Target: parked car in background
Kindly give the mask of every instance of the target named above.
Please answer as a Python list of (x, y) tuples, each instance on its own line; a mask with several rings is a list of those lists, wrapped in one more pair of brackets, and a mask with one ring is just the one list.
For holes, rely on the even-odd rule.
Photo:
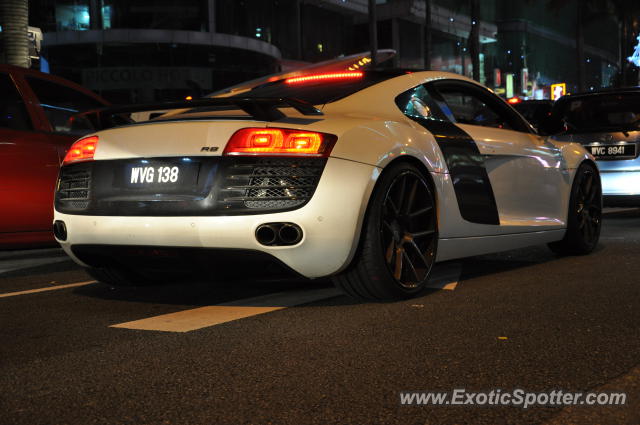
[(640, 206), (640, 162), (638, 146), (640, 142), (640, 87), (632, 87), (563, 96), (555, 103), (550, 117), (543, 127), (546, 133), (554, 134), (553, 139), (560, 141), (580, 142), (594, 156), (601, 173), (605, 206), (614, 206), (631, 207)]
[(517, 98), (513, 98), (519, 100), (517, 101), (508, 100), (510, 104), (537, 129), (539, 128), (541, 122), (547, 118), (550, 114), (553, 106), (553, 101), (549, 100), (521, 100)]
[(109, 104), (92, 92), (70, 81), (32, 70), (0, 64), (0, 196), (0, 248), (9, 248), (55, 244), (51, 228), (53, 208), (53, 195), (60, 164), (71, 144), (81, 136), (94, 130), (89, 121), (70, 118), (79, 112), (103, 107)]

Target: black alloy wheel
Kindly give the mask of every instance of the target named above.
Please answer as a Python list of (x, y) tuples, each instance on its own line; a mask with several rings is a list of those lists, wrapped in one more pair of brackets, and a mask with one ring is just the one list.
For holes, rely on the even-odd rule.
[(413, 165), (402, 162), (391, 166), (383, 172), (372, 195), (363, 227), (360, 245), (354, 261), (346, 271), (332, 278), (336, 285), (355, 298), (369, 300), (388, 300), (408, 298), (417, 294), (424, 289), (436, 257), (438, 236), (437, 225), (437, 211), (434, 193), (424, 174)]
[(405, 171), (394, 179), (387, 192), (383, 205), (383, 214), (381, 220), (381, 240), (387, 266), (395, 281), (404, 288), (411, 290), (416, 288), (426, 280), (434, 261), (436, 244), (435, 207), (430, 190), (423, 177), (412, 171)]
[(592, 252), (598, 244), (602, 221), (602, 188), (599, 174), (595, 166), (590, 163), (583, 163), (577, 170), (572, 189), (569, 206), (566, 235), (561, 241), (550, 243), (549, 247), (556, 253), (564, 255), (583, 255)]
[(578, 218), (578, 228), (584, 241), (591, 243), (598, 240), (600, 231), (602, 215), (601, 189), (597, 173), (592, 170), (587, 170), (583, 172), (578, 191), (578, 200), (574, 213)]

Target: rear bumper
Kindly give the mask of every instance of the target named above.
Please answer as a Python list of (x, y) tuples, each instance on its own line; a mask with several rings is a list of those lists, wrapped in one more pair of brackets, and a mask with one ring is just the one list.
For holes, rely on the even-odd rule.
[[(74, 245), (90, 245), (238, 249), (266, 253), (301, 275), (312, 278), (333, 274), (347, 266), (354, 254), (367, 203), (379, 174), (379, 169), (373, 166), (334, 158), (329, 158), (315, 193), (309, 202), (299, 209), (279, 213), (231, 216), (99, 216), (65, 214), (55, 210), (54, 219), (65, 222), (68, 236), (66, 241), (58, 241), (64, 250), (79, 264), (88, 265), (72, 252)], [(255, 231), (259, 225), (274, 222), (288, 222), (298, 224), (302, 229), (304, 237), (298, 244), (291, 246), (265, 246), (258, 243), (255, 237)]]
[(640, 207), (640, 195), (607, 195), (603, 196), (603, 206), (612, 207)]
[(601, 178), (603, 190), (603, 200), (605, 206), (618, 206), (622, 207), (635, 206), (640, 206), (640, 171), (605, 171), (601, 173)]
[(76, 245), (71, 248), (74, 255), (84, 263), (92, 267), (119, 267), (142, 271), (148, 276), (161, 278), (178, 275), (182, 278), (208, 278), (215, 279), (256, 278), (261, 279), (270, 278), (299, 277), (301, 276), (269, 254), (259, 251), (232, 249), (145, 246), (118, 245)]

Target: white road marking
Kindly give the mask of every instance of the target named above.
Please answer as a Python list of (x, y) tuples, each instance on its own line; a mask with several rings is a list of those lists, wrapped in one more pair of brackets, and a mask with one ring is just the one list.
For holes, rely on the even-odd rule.
[(118, 328), (172, 332), (187, 332), (228, 322), (312, 302), (335, 297), (343, 294), (335, 288), (323, 288), (315, 290), (303, 290), (275, 293), (252, 298), (176, 312), (113, 325), (109, 327)]
[(0, 260), (0, 274), (23, 269), (61, 262), (68, 261), (71, 259), (65, 256), (65, 257), (32, 258), (12, 260)]
[(438, 264), (433, 267), (429, 281), (425, 287), (435, 289), (454, 290), (457, 286), (461, 273), (461, 264), (457, 263), (449, 263), (445, 264)]
[[(130, 329), (172, 332), (187, 332), (253, 316), (279, 310), (298, 305), (342, 295), (336, 288), (324, 288), (317, 290), (306, 290), (282, 292), (216, 305), (196, 308), (113, 325), (109, 327)], [(454, 290), (458, 283), (461, 272), (461, 265), (457, 263), (449, 263), (435, 266), (430, 277), (427, 287), (437, 289)]]
[(88, 285), (97, 282), (94, 280), (90, 281), (80, 282), (68, 284), (58, 285), (42, 288), (20, 291), (0, 294), (0, 298), (3, 298), (16, 296), (37, 293), (56, 290), (68, 288)]

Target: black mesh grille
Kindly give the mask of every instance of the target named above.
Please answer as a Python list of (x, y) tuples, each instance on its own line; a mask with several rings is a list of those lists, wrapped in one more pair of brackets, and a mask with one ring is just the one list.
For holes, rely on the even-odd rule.
[(242, 163), (231, 166), (228, 171), (227, 180), (228, 185), (221, 190), (221, 197), (220, 201), (230, 206), (235, 204), (242, 203), (246, 209), (287, 209), (302, 205), (310, 199), (314, 192), (325, 164), (326, 160), (322, 159), (312, 159), (298, 160), (290, 158), (261, 158), (252, 163)]
[(56, 196), (56, 201), (62, 203), (68, 208), (74, 210), (80, 210), (84, 209), (88, 206), (90, 197), (91, 171), (89, 168), (83, 167), (79, 169), (77, 168), (63, 168), (60, 172), (58, 190)]
[[(254, 214), (279, 212), (299, 208), (308, 202), (314, 194), (327, 161), (327, 158), (263, 157), (199, 157), (181, 158), (144, 158), (89, 162), (73, 164), (61, 168), (59, 189), (56, 194), (56, 209), (63, 213), (90, 215), (127, 216), (190, 216)], [(130, 184), (133, 167), (148, 166), (156, 169), (160, 166), (174, 165), (183, 167), (185, 163), (192, 164), (196, 171), (190, 180), (169, 187), (156, 184), (134, 186)]]

